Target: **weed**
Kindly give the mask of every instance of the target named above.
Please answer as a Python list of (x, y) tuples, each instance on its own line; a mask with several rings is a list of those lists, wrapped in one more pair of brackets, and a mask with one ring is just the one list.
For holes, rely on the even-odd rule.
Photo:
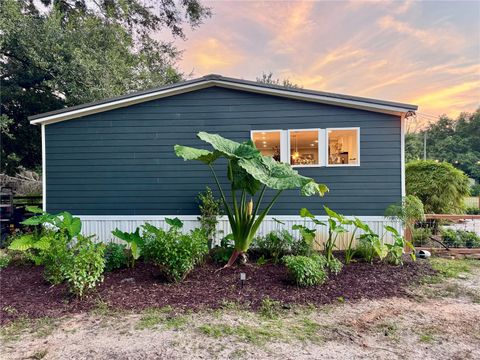
[(438, 271), (440, 275), (446, 278), (457, 278), (461, 277), (461, 274), (470, 273), (474, 267), (480, 267), (478, 260), (466, 259), (452, 259), (436, 258), (432, 258), (430, 261), (431, 267)]
[(19, 339), (22, 334), (29, 333), (37, 337), (43, 338), (49, 336), (53, 332), (55, 323), (53, 319), (47, 317), (36, 319), (29, 319), (24, 317), (16, 320), (12, 322), (7, 325), (0, 328), (0, 337), (5, 341), (14, 341)]
[(270, 299), (268, 296), (262, 299), (262, 304), (260, 310), (260, 312), (261, 316), (266, 318), (273, 319), (277, 318), (281, 309), (281, 303), (278, 301)]
[(178, 315), (173, 313), (171, 307), (167, 306), (162, 308), (150, 308), (144, 311), (142, 316), (138, 322), (135, 327), (138, 330), (151, 329), (155, 328), (160, 325), (167, 329), (178, 329), (183, 327), (186, 325), (188, 318), (185, 316)]
[(32, 359), (39, 360), (43, 359), (47, 354), (48, 353), (47, 350), (43, 349), (45, 350), (40, 350), (35, 352), (31, 357)]

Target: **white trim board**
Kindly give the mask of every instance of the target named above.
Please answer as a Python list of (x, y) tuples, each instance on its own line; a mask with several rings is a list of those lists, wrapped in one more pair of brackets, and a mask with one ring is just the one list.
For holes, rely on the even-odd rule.
[(42, 172), (42, 207), (43, 211), (46, 211), (46, 151), (45, 130), (45, 126), (43, 123), (41, 126), (41, 150)]
[(31, 120), (30, 123), (34, 125), (39, 124), (50, 124), (97, 113), (103, 112), (144, 102), (180, 94), (214, 86), (232, 89), (302, 100), (307, 101), (352, 108), (400, 116), (413, 109), (399, 105), (391, 105), (375, 103), (358, 99), (349, 99), (325, 95), (292, 91), (287, 88), (283, 89), (259, 85), (253, 85), (231, 81), (205, 78), (199, 81), (158, 90), (100, 103), (95, 103), (89, 106), (63, 111), (59, 113), (50, 114)]

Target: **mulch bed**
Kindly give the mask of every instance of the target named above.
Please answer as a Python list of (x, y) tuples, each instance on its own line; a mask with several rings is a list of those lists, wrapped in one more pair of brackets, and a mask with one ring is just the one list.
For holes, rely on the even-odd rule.
[[(197, 310), (205, 308), (219, 308), (226, 300), (250, 304), (254, 310), (260, 306), (264, 297), (268, 297), (286, 304), (311, 304), (320, 305), (335, 302), (341, 297), (347, 301), (355, 301), (363, 298), (372, 299), (407, 295), (406, 286), (433, 272), (427, 262), (421, 260), (414, 263), (409, 261), (401, 268), (381, 263), (373, 265), (359, 262), (346, 266), (338, 276), (332, 276), (324, 285), (307, 288), (298, 288), (287, 281), (286, 268), (282, 265), (267, 264), (263, 265), (253, 264), (215, 272), (221, 265), (208, 263), (198, 267), (180, 284), (168, 284), (161, 276), (157, 268), (149, 264), (139, 263), (132, 269), (124, 269), (105, 274), (105, 281), (93, 292), (81, 301), (70, 296), (65, 285), (52, 286), (43, 279), (43, 267), (30, 265), (14, 265), (0, 271), (0, 323), (6, 323), (16, 318), (24, 316), (36, 318), (45, 316), (56, 317), (89, 311), (97, 305), (99, 300), (114, 308), (139, 310), (151, 307), (161, 307), (169, 305), (177, 308)], [(242, 288), (239, 280), (241, 271), (247, 274), (247, 280)]]

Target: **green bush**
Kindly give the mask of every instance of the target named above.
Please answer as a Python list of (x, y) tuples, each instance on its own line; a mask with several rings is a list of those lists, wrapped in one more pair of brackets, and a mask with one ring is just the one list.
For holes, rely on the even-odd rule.
[(324, 283), (327, 278), (327, 275), (320, 261), (314, 257), (298, 256), (286, 256), (282, 259), (287, 267), (289, 276), (297, 285), (302, 287), (318, 285)]
[(337, 275), (340, 273), (343, 267), (343, 265), (341, 261), (334, 257), (327, 261), (326, 266), (331, 273)]
[(197, 200), (199, 204), (200, 217), (197, 219), (200, 221), (202, 229), (204, 230), (209, 241), (209, 248), (211, 248), (211, 244), (216, 231), (216, 227), (218, 223), (218, 218), (221, 214), (222, 201), (215, 198), (211, 189), (207, 186), (204, 192), (202, 192), (197, 196)]
[(470, 207), (466, 208), (466, 214), (473, 215), (480, 215), (480, 208), (479, 208)]
[(223, 237), (219, 245), (213, 247), (210, 251), (210, 256), (212, 260), (216, 263), (227, 263), (232, 254), (234, 250), (234, 240), (232, 234), (228, 234), (227, 236)]
[(126, 253), (126, 246), (122, 244), (113, 243), (113, 242), (108, 244), (105, 248), (104, 254), (105, 260), (105, 271), (109, 272), (118, 269), (122, 268), (127, 267), (129, 262), (128, 257)]
[(11, 261), (11, 257), (7, 253), (1, 252), (0, 253), (0, 269), (6, 268), (9, 265)]
[(458, 247), (476, 248), (480, 247), (480, 237), (474, 232), (470, 231), (447, 229), (442, 229), (441, 233), (443, 242), (446, 246), (460, 248)]
[(285, 230), (274, 230), (262, 237), (257, 237), (254, 241), (253, 246), (258, 249), (261, 254), (265, 257), (273, 260), (273, 262), (278, 263), (281, 258), (282, 257), (288, 254), (292, 251), (292, 247), (295, 242), (293, 236), (289, 231)]
[(157, 228), (150, 224), (143, 225), (143, 235), (145, 242), (143, 249), (144, 259), (158, 266), (166, 278), (172, 282), (178, 282), (184, 279), (196, 264), (200, 263), (208, 252), (208, 240), (203, 229), (196, 229), (185, 235), (180, 231), (181, 225), (171, 226), (168, 231)]
[(436, 162), (432, 160), (418, 160), (407, 163), (405, 172), (406, 176), (406, 190), (408, 195), (415, 195), (420, 199), (424, 206), (425, 213), (448, 214), (462, 213), (464, 209), (464, 197), (468, 196), (470, 191), (468, 178), (463, 171), (457, 169), (452, 165), (446, 162)]
[(356, 251), (355, 252), (356, 256), (366, 261), (372, 263), (376, 256), (375, 248), (374, 250), (373, 242), (377, 236), (373, 234), (367, 233), (368, 234), (363, 234), (359, 237), (359, 241), (356, 247)]
[(430, 236), (432, 236), (432, 232), (431, 228), (425, 227), (427, 228), (414, 228), (412, 232), (413, 244), (416, 246), (421, 246), (425, 244), (429, 241)]
[(35, 207), (27, 207), (28, 211), (37, 214), (22, 223), (33, 227), (33, 231), (15, 238), (9, 246), (9, 250), (22, 252), (37, 265), (44, 265), (44, 278), (52, 284), (58, 284), (66, 281), (72, 293), (80, 297), (89, 289), (93, 287), (102, 280), (101, 275), (104, 269), (104, 245), (95, 245), (90, 239), (81, 235), (81, 220), (67, 212), (63, 212), (55, 215), (47, 213)]
[(104, 252), (105, 248), (105, 244), (96, 244), (91, 241), (91, 238), (80, 236), (77, 237), (77, 241), (71, 248), (68, 254), (68, 260), (61, 265), (62, 274), (68, 285), (71, 293), (82, 298), (86, 291), (95, 287), (99, 283), (103, 281), (103, 275), (105, 264)]

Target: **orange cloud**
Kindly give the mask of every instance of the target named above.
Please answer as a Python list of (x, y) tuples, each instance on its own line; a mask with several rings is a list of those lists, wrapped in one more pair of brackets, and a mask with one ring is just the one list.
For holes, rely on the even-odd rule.
[(224, 42), (216, 38), (210, 37), (195, 44), (194, 49), (190, 49), (185, 58), (185, 63), (190, 63), (193, 69), (194, 67), (197, 74), (203, 74), (215, 72), (227, 71), (237, 65), (244, 60), (244, 56), (240, 53), (236, 51)]

